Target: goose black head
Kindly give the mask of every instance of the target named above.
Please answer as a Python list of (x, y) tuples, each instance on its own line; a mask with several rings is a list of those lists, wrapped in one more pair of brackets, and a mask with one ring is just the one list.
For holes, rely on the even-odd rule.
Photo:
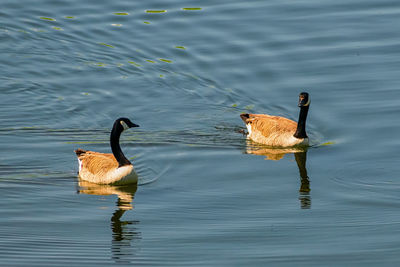
[(306, 92), (301, 92), (299, 96), (299, 100), (298, 105), (300, 107), (307, 107), (309, 106), (311, 101), (308, 93)]
[(134, 127), (138, 127), (140, 126), (132, 122), (127, 118), (120, 118), (115, 121), (116, 125), (118, 125), (118, 124), (122, 126), (123, 130), (124, 130)]

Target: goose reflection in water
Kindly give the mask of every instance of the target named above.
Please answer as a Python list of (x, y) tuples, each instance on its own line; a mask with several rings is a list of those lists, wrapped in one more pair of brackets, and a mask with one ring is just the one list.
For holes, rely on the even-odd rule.
[(133, 184), (121, 186), (96, 184), (79, 179), (79, 188), (78, 193), (84, 194), (105, 196), (106, 195), (117, 195), (118, 199), (116, 204), (116, 209), (111, 218), (112, 241), (111, 246), (112, 257), (115, 262), (120, 263), (129, 263), (138, 248), (132, 246), (131, 242), (140, 240), (141, 236), (136, 227), (127, 227), (127, 225), (135, 225), (139, 223), (139, 221), (127, 220), (121, 220), (121, 218), (126, 211), (134, 209), (133, 208), (132, 202), (137, 189), (137, 184)]
[(253, 142), (249, 140), (246, 140), (246, 153), (249, 154), (261, 155), (266, 157), (265, 160), (280, 160), (287, 154), (294, 154), (295, 160), (297, 164), (299, 170), (300, 180), (301, 182), (299, 192), (300, 193), (299, 198), (302, 209), (309, 209), (311, 206), (310, 187), (310, 183), (306, 168), (307, 152), (307, 148), (302, 147), (284, 148), (270, 148)]

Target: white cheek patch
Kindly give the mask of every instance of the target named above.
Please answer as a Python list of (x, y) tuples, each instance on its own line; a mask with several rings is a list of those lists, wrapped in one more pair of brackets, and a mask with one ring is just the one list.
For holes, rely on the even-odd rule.
[(124, 121), (120, 121), (120, 123), (123, 127), (124, 130), (129, 129), (129, 127)]
[(82, 161), (78, 159), (79, 173), (81, 171), (82, 167)]
[(250, 123), (246, 124), (246, 126), (248, 131), (248, 135), (251, 135), (252, 130), (251, 129), (251, 124)]

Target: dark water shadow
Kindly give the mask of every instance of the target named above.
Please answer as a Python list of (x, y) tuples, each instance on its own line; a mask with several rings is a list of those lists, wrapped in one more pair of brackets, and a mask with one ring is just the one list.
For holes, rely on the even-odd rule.
[(101, 185), (88, 182), (79, 179), (78, 186), (78, 194), (101, 195), (103, 196), (108, 195), (117, 195), (118, 199), (116, 203), (116, 208), (110, 220), (110, 227), (112, 232), (111, 249), (112, 259), (117, 263), (125, 264), (130, 263), (134, 255), (138, 252), (139, 248), (137, 242), (141, 240), (141, 234), (136, 226), (141, 222), (137, 220), (123, 220), (121, 219), (125, 212), (133, 209), (133, 203), (134, 196), (137, 190), (137, 184), (120, 186), (112, 185)]
[(301, 209), (311, 209), (310, 180), (307, 171), (306, 165), (307, 157), (307, 153), (308, 149), (300, 147), (288, 148), (272, 148), (256, 144), (252, 141), (246, 140), (246, 153), (265, 156), (265, 160), (281, 160), (287, 154), (294, 154), (295, 160), (297, 164), (299, 172), (300, 180), (299, 196), (300, 204)]

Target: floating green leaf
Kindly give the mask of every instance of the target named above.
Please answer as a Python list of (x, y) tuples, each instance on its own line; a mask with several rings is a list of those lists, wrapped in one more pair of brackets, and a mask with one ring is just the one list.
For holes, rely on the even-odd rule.
[(128, 61), (128, 63), (137, 67), (140, 67), (141, 65), (133, 61)]
[(167, 12), (167, 10), (146, 10), (146, 13), (163, 13)]
[(39, 32), (43, 33), (44, 32), (48, 32), (42, 29), (34, 28), (30, 28), (31, 30), (35, 32)]
[(82, 92), (81, 94), (87, 96), (91, 94), (87, 92)]
[(175, 48), (179, 49), (186, 50), (186, 47), (182, 46), (175, 46)]
[(116, 12), (112, 14), (122, 16), (125, 16), (130, 14), (127, 12)]
[(149, 60), (146, 60), (147, 62), (152, 63), (157, 63), (155, 61), (151, 60), (147, 59)]
[(51, 21), (55, 21), (57, 20), (52, 18), (46, 17), (40, 17), (40, 19), (45, 20)]
[(234, 108), (238, 106), (237, 104), (232, 104), (232, 108), (233, 106)]
[(104, 43), (98, 43), (101, 45), (106, 46), (112, 48), (114, 48), (114, 46)]
[(146, 21), (142, 22), (145, 24), (150, 24), (150, 22)]
[(191, 8), (182, 8), (182, 10), (189, 11), (198, 11), (203, 9), (199, 7), (193, 7)]
[(56, 30), (63, 31), (63, 29), (62, 28), (53, 26), (52, 28)]
[(37, 126), (24, 126), (26, 127), (21, 127), (22, 130), (28, 130), (35, 129), (39, 129), (39, 127)]
[(102, 144), (106, 142), (98, 141), (68, 141), (64, 143), (69, 144)]
[(65, 16), (65, 18), (70, 19), (75, 19), (75, 17), (73, 16)]
[(172, 61), (167, 59), (160, 58), (159, 60), (163, 62), (170, 63), (172, 63)]
[(326, 146), (335, 144), (335, 142), (331, 141), (330, 142), (326, 142), (320, 145), (322, 146)]

